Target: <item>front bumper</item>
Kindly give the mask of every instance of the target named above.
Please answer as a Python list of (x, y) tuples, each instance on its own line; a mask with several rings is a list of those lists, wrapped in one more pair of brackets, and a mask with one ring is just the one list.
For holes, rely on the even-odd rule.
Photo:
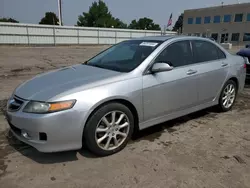
[(10, 129), (16, 138), (32, 146), (41, 152), (54, 152), (79, 149), (82, 147), (82, 140), (83, 126), (82, 124), (84, 116), (83, 112), (80, 113), (73, 108), (69, 110), (47, 114), (40, 114), (24, 113), (21, 108), (20, 110), (13, 112), (7, 111), (7, 120), (10, 125)]

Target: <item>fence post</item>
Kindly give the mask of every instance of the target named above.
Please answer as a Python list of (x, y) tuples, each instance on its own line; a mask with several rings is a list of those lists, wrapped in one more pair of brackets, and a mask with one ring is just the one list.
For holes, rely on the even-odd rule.
[(55, 36), (56, 38), (55, 33), (55, 26), (53, 26), (53, 34), (54, 46), (56, 46), (56, 39)]
[(77, 30), (77, 36), (78, 46), (80, 44), (79, 39), (80, 41), (79, 36), (79, 27)]
[(132, 31), (130, 31), (130, 39), (132, 39)]
[(16, 33), (14, 33), (14, 40), (15, 38), (14, 42), (15, 47), (16, 45)]
[(117, 42), (117, 31), (115, 31), (115, 45)]
[(27, 38), (28, 45), (30, 45), (29, 35), (28, 26), (27, 24), (26, 26)]
[(98, 29), (98, 44), (100, 44), (100, 42), (99, 39), (100, 41), (99, 36), (100, 38), (99, 31), (99, 27)]

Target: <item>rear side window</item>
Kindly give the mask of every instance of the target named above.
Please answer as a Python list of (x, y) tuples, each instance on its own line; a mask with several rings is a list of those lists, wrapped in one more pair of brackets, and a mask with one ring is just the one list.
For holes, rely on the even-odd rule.
[(191, 50), (189, 41), (180, 41), (169, 45), (169, 46), (166, 47), (156, 59), (155, 62), (164, 62), (168, 63), (172, 66), (174, 67), (178, 67), (188, 65), (193, 63), (193, 58)]
[(226, 57), (225, 53), (220, 49), (216, 46), (215, 47), (217, 48), (218, 54), (218, 59), (225, 59)]
[(209, 42), (205, 41), (194, 40), (193, 42), (192, 40), (192, 45), (194, 53), (195, 59), (195, 63), (196, 63), (211, 61), (220, 59), (224, 59), (226, 57), (223, 51), (221, 50), (215, 45)]

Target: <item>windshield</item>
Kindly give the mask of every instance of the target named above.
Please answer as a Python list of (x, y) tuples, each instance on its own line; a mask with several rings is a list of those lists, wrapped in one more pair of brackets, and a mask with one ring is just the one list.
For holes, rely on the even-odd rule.
[(85, 63), (88, 65), (93, 66), (95, 66), (101, 68), (103, 68), (121, 72), (129, 72), (133, 70), (137, 67), (162, 43), (161, 41), (153, 41), (131, 40), (129, 41), (125, 41), (115, 45), (108, 49), (102, 52)]

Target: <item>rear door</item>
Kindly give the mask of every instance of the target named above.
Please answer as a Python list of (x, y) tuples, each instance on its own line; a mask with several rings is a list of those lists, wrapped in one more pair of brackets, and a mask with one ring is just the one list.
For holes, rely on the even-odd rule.
[(199, 104), (201, 104), (213, 101), (218, 94), (219, 94), (222, 87), (226, 80), (229, 69), (229, 64), (223, 51), (220, 49), (214, 44), (210, 42), (202, 40), (193, 40), (192, 43), (192, 47), (194, 54), (194, 59), (196, 64), (196, 68), (198, 75), (198, 96)]

